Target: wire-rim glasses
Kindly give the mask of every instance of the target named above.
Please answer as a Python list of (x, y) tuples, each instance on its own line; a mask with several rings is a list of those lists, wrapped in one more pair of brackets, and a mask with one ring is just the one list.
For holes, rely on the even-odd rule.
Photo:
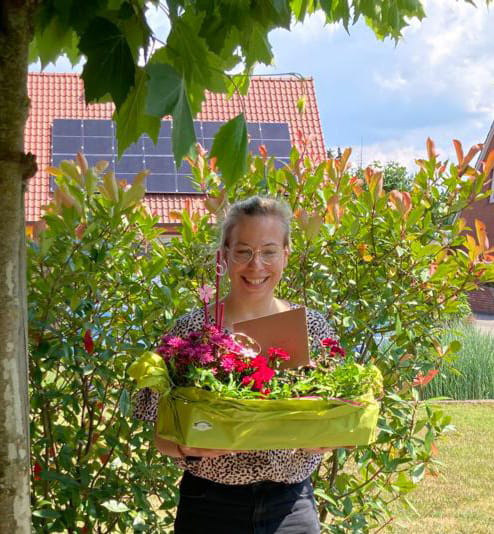
[(271, 265), (279, 261), (283, 255), (284, 247), (278, 246), (268, 246), (256, 249), (255, 250), (246, 245), (231, 247), (225, 247), (230, 257), (233, 262), (242, 265), (250, 263), (254, 259), (256, 254), (259, 254), (260, 261), (265, 265)]

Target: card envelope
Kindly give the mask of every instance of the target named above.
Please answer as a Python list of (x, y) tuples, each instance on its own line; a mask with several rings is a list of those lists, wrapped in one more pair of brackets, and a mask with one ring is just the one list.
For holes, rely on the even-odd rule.
[(302, 307), (262, 317), (236, 323), (233, 325), (234, 333), (243, 333), (254, 339), (260, 345), (262, 354), (267, 355), (267, 350), (271, 347), (282, 348), (290, 354), (291, 358), (288, 362), (282, 362), (281, 368), (294, 368), (310, 364), (308, 333), (307, 327), (306, 312), (305, 308)]

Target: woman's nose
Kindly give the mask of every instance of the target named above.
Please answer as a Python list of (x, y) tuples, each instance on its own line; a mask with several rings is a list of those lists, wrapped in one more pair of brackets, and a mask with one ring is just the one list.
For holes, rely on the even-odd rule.
[(261, 257), (261, 251), (257, 250), (258, 251), (254, 251), (253, 255), (249, 263), (251, 265), (258, 267), (263, 267), (264, 264), (263, 263)]

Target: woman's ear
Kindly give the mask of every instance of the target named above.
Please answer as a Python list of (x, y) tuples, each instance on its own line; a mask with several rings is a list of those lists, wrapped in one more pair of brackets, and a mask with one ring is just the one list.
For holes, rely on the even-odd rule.
[(289, 247), (287, 245), (284, 249), (284, 253), (283, 268), (284, 268), (287, 266), (288, 262), (288, 260), (290, 253), (291, 252)]

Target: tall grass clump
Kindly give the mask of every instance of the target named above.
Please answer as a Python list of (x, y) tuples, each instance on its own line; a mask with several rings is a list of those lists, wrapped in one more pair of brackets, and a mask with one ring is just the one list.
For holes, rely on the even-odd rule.
[(423, 394), (424, 398), (440, 396), (447, 396), (457, 400), (469, 400), (494, 399), (494, 334), (480, 332), (472, 323), (460, 322), (449, 326), (445, 331), (442, 340), (442, 345), (447, 345), (457, 338), (461, 342), (462, 347), (451, 364), (442, 366), (440, 375), (427, 385)]

